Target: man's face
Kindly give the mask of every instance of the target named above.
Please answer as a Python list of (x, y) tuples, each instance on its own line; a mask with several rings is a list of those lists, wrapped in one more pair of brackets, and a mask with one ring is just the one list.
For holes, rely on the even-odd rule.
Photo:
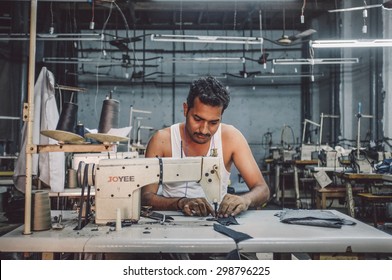
[(186, 103), (184, 103), (184, 114), (186, 118), (186, 130), (192, 141), (201, 144), (207, 143), (216, 132), (217, 131), (222, 118), (223, 106), (212, 106), (203, 104), (197, 96), (194, 102), (194, 107), (189, 109)]

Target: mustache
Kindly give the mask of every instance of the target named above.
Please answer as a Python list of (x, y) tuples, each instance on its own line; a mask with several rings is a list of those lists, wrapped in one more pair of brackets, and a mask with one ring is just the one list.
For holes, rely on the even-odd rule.
[(197, 136), (211, 137), (211, 134), (208, 133), (206, 134), (195, 132), (194, 135)]

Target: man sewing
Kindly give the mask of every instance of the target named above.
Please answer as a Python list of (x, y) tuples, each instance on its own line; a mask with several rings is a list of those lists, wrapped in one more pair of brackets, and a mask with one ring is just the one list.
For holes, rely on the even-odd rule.
[(260, 206), (268, 200), (270, 193), (267, 185), (255, 160), (248, 144), (241, 132), (231, 125), (222, 123), (222, 116), (230, 101), (229, 92), (219, 81), (212, 77), (206, 77), (194, 81), (191, 85), (187, 100), (183, 105), (185, 123), (178, 123), (158, 131), (154, 134), (148, 143), (145, 157), (171, 157), (178, 158), (202, 156), (210, 156), (211, 152), (220, 157), (222, 186), (226, 192), (229, 181), (231, 166), (235, 165), (250, 190), (240, 195), (226, 193), (219, 206), (217, 213), (206, 199), (202, 187), (195, 182), (163, 184), (161, 194), (158, 194), (159, 184), (150, 185), (142, 188), (142, 205), (152, 206), (154, 210), (181, 210), (185, 215), (196, 216), (218, 215), (220, 217), (234, 216), (248, 209)]

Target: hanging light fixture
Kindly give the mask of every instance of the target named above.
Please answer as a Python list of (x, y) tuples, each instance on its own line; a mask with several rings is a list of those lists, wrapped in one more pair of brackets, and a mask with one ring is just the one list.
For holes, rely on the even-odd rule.
[(368, 5), (356, 7), (348, 8), (336, 9), (332, 10), (328, 10), (328, 12), (332, 13), (337, 12), (345, 12), (350, 11), (363, 10), (367, 9), (374, 8), (382, 7), (383, 9), (390, 10), (392, 9), (392, 0), (390, 0), (380, 4)]
[(306, 65), (327, 64), (349, 64), (358, 63), (360, 59), (356, 58), (321, 58), (317, 59), (309, 58), (305, 58), (303, 59), (274, 59), (273, 58), (272, 63), (276, 65)]
[(254, 78), (257, 79), (263, 79), (286, 78), (307, 78), (322, 77), (325, 75), (322, 73), (304, 73), (296, 74), (284, 73), (274, 74), (276, 73), (271, 71), (271, 73), (264, 73), (261, 75), (255, 75)]
[(255, 37), (246, 37), (224, 36), (216, 36), (194, 35), (175, 35), (155, 34), (151, 34), (151, 41), (172, 42), (182, 42), (205, 43), (215, 43), (238, 44), (243, 44), (247, 45), (254, 44), (263, 44), (263, 38)]
[(184, 62), (184, 63), (191, 62), (197, 62), (216, 63), (245, 63), (246, 59), (243, 57), (195, 57), (187, 58), (183, 57), (185, 58), (174, 58), (162, 59), (162, 61), (167, 62), (179, 63)]
[[(48, 33), (39, 33), (35, 36), (37, 41), (103, 41), (105, 35), (96, 33), (54, 33), (52, 34)], [(13, 33), (11, 34), (0, 34), (0, 41), (21, 41), (30, 40), (29, 34), (17, 33)]]
[(374, 39), (372, 40), (320, 40), (310, 41), (309, 44), (311, 48), (350, 48), (371, 47), (392, 47), (392, 39)]

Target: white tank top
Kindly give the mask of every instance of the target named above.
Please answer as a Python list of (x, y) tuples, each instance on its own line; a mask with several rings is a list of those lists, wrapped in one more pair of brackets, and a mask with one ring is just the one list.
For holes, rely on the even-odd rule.
[[(201, 197), (205, 197), (205, 193), (199, 183), (193, 182), (179, 182), (177, 183), (167, 183), (163, 184), (162, 189), (162, 195), (166, 197), (188, 197), (192, 198)], [(221, 183), (221, 199), (227, 192), (227, 188), (230, 176), (230, 172), (226, 170), (223, 159), (222, 145), (221, 130), (221, 126), (220, 124), (217, 131), (212, 138), (210, 142), (210, 147), (208, 150), (208, 154), (213, 147), (218, 150), (218, 157), (220, 157), (221, 175), (222, 180)], [(172, 158), (181, 158), (181, 154), (185, 158), (185, 154), (182, 149), (181, 145), (180, 124), (178, 123), (171, 126), (171, 136)], [(209, 154), (205, 155), (205, 156), (209, 156)]]

